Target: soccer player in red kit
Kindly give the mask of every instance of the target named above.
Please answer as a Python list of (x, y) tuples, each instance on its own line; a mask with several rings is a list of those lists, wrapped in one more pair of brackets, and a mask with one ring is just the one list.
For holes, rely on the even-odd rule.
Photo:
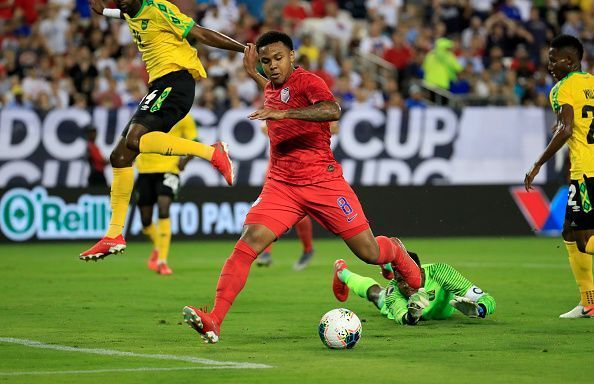
[[(245, 51), (244, 65), (249, 75), (265, 88), (265, 107), (249, 115), (250, 119), (266, 120), (270, 141), (270, 170), (261, 193), (247, 215), (241, 237), (222, 269), (217, 286), (214, 309), (208, 312), (189, 306), (183, 307), (184, 320), (200, 334), (206, 343), (215, 343), (219, 340), (221, 323), (235, 299), (246, 283), (250, 268), (257, 255), (305, 216), (309, 215), (333, 233), (341, 237), (357, 257), (367, 263), (381, 265), (391, 263), (413, 289), (419, 289), (421, 282), (420, 269), (408, 255), (399, 239), (382, 236), (374, 237), (356, 194), (343, 177), (340, 164), (335, 160), (330, 147), (330, 122), (338, 120), (340, 116), (340, 107), (325, 82), (314, 74), (294, 66), (295, 54), (291, 38), (284, 33), (271, 31), (262, 35), (254, 45), (250, 43)], [(257, 56), (269, 81), (255, 71)], [(342, 287), (335, 283), (335, 291)]]

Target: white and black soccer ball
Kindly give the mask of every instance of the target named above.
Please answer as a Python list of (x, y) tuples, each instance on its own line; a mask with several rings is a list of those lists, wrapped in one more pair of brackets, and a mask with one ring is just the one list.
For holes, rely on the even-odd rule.
[(320, 321), (319, 326), (319, 335), (322, 341), (328, 348), (335, 349), (349, 349), (354, 347), (360, 339), (362, 331), (362, 326), (360, 320), (355, 313), (350, 310), (343, 308), (338, 308), (330, 311), (325, 314)]

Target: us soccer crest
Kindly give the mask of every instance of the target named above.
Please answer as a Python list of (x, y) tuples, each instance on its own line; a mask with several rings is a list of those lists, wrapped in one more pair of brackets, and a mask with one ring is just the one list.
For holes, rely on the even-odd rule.
[(281, 90), (281, 92), (280, 97), (282, 102), (286, 103), (288, 102), (290, 98), (290, 94), (289, 87), (287, 87)]
[(147, 19), (143, 19), (141, 22), (141, 26), (142, 30), (146, 30), (148, 26), (149, 20)]

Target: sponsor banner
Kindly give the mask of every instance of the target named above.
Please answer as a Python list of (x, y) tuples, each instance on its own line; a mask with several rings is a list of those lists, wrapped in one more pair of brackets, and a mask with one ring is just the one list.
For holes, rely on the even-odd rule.
[[(391, 109), (386, 112), (370, 108), (360, 108), (344, 111), (340, 120), (340, 133), (331, 140), (336, 159), (342, 164), (345, 177), (352, 185), (375, 186), (514, 184), (522, 181), (524, 173), (545, 147), (552, 116), (543, 109), (519, 107), (467, 107), (459, 111), (440, 107), (407, 110)], [(86, 160), (86, 146), (83, 129), (85, 125), (91, 123), (97, 127), (97, 144), (106, 158), (118, 140), (131, 115), (131, 109), (106, 110), (99, 108), (88, 110), (71, 108), (51, 111), (43, 116), (29, 109), (0, 109), (0, 188), (41, 185), (47, 188), (63, 187), (76, 188), (86, 187), (89, 170)], [(259, 123), (246, 119), (252, 109), (232, 109), (219, 116), (208, 110), (196, 108), (190, 112), (199, 126), (201, 140), (208, 144), (220, 139), (229, 143), (231, 155), (236, 163), (237, 185), (260, 186), (263, 182), (268, 162), (268, 139), (260, 130)], [(224, 186), (224, 181), (206, 161), (192, 160), (182, 174), (182, 184), (198, 186)], [(537, 183), (555, 180), (561, 169), (564, 158), (560, 156), (543, 169), (536, 179)], [(108, 167), (105, 174), (110, 179), (112, 170)]]
[[(533, 195), (542, 202), (533, 204), (529, 201), (516, 206), (517, 197), (510, 193), (510, 185), (500, 186), (372, 187), (358, 186), (354, 188), (358, 195), (375, 234), (406, 237), (411, 236), (435, 237), (442, 236), (497, 236), (530, 235), (536, 222), (544, 233), (554, 226), (548, 222), (559, 223), (558, 219), (551, 219), (553, 208), (549, 208), (545, 193), (552, 197), (558, 187), (544, 186), (542, 196)], [(49, 189), (39, 186), (32, 189), (16, 188), (0, 191), (0, 241), (27, 242), (42, 240), (93, 240), (100, 238), (106, 231), (110, 216), (109, 197), (106, 191), (93, 191), (67, 188)], [(170, 213), (174, 239), (238, 239), (246, 214), (259, 195), (260, 187), (241, 187), (221, 188), (186, 187), (181, 191), (180, 200), (172, 205)], [(138, 211), (132, 204), (126, 225), (127, 240), (143, 239)], [(330, 237), (334, 236), (318, 225), (314, 225), (314, 237)], [(536, 221), (524, 220), (527, 211)]]

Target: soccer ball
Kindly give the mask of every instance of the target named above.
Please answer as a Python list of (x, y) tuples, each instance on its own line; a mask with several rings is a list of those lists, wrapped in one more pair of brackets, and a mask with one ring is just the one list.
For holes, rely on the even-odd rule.
[(328, 348), (335, 349), (349, 349), (354, 347), (360, 339), (362, 330), (362, 326), (360, 321), (356, 314), (350, 310), (343, 308), (338, 308), (330, 311), (325, 314), (320, 321), (319, 326), (319, 335), (322, 341)]

